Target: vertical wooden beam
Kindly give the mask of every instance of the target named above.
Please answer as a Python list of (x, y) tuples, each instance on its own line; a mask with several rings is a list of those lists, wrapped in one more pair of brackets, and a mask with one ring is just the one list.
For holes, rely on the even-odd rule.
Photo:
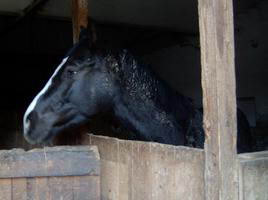
[(80, 28), (81, 26), (86, 27), (88, 26), (88, 0), (72, 0), (72, 13), (73, 31), (73, 42), (75, 43), (77, 42), (79, 38)]
[(200, 33), (201, 53), (202, 75), (203, 102), (204, 110), (204, 127), (206, 135), (205, 148), (205, 191), (207, 200), (237, 200), (238, 197), (236, 141), (237, 130), (236, 125), (236, 105), (234, 51), (233, 9), (232, 0), (199, 0), (199, 19)]

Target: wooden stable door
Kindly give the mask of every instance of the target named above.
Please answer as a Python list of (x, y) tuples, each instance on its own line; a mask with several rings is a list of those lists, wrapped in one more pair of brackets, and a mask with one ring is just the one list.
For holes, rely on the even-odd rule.
[(0, 151), (0, 200), (100, 200), (100, 161), (97, 149), (96, 147), (84, 146), (79, 146), (75, 147), (57, 147), (33, 150), (28, 152), (20, 149), (16, 149), (7, 151)]

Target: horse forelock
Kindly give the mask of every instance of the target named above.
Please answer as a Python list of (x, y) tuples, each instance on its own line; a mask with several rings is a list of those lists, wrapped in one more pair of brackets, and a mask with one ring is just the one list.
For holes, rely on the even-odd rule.
[(24, 133), (27, 133), (29, 129), (30, 125), (30, 123), (27, 119), (27, 118), (29, 115), (34, 109), (35, 108), (38, 101), (42, 95), (44, 95), (51, 85), (52, 84), (52, 80), (57, 74), (67, 61), (69, 57), (65, 57), (60, 64), (56, 69), (53, 74), (48, 81), (41, 91), (37, 94), (28, 107), (24, 115), (23, 120)]
[(75, 44), (73, 46), (67, 53), (65, 56), (66, 57), (77, 59), (78, 59), (77, 56), (81, 55), (81, 51), (95, 51), (95, 49), (94, 48), (90, 48), (89, 44), (87, 43), (88, 41), (84, 39), (81, 40)]

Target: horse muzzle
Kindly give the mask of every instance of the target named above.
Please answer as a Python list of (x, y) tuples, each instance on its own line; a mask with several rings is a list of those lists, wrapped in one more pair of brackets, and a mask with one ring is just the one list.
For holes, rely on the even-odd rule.
[(38, 113), (36, 111), (32, 111), (27, 117), (27, 118), (24, 123), (24, 137), (30, 144), (45, 143), (48, 141), (51, 136), (50, 130), (52, 129), (53, 123), (53, 117), (48, 117), (50, 116), (44, 117), (39, 117)]

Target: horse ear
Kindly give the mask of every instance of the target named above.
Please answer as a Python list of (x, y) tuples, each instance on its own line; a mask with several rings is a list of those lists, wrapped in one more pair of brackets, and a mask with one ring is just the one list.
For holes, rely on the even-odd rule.
[(92, 47), (96, 40), (95, 38), (96, 38), (94, 33), (91, 32), (94, 32), (89, 29), (82, 26), (80, 28), (79, 42), (87, 42), (90, 48), (91, 47)]
[(90, 33), (88, 29), (82, 26), (80, 28), (79, 40), (80, 42), (86, 40), (90, 40)]

